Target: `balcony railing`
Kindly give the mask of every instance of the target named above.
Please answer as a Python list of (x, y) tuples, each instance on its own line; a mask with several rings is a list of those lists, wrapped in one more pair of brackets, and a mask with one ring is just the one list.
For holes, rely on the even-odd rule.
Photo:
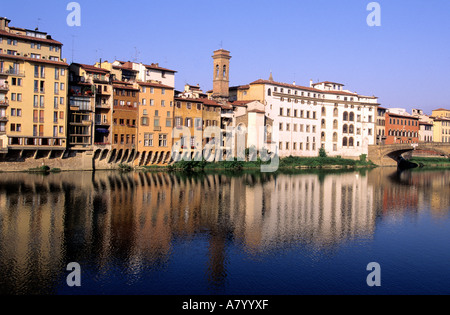
[(0, 100), (0, 106), (9, 106), (9, 100)]
[(0, 74), (5, 75), (11, 75), (24, 77), (25, 76), (25, 72), (14, 69), (0, 69)]
[(107, 121), (96, 120), (95, 123), (97, 125), (109, 126), (111, 124)]
[(9, 85), (7, 84), (0, 84), (0, 91), (9, 91)]
[(161, 126), (154, 126), (153, 131), (161, 131)]
[(5, 122), (9, 120), (9, 117), (7, 116), (0, 116), (0, 121)]

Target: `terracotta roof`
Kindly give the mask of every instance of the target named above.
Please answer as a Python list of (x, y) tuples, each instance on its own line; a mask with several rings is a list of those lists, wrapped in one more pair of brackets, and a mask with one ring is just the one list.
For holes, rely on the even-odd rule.
[(216, 106), (220, 106), (222, 105), (216, 102), (216, 101), (205, 98), (206, 99), (202, 99), (203, 103), (206, 105)]
[(420, 121), (419, 120), (419, 124), (422, 125), (432, 125), (434, 124), (430, 122)]
[(9, 37), (27, 40), (39, 42), (49, 43), (59, 45), (64, 45), (60, 42), (52, 39), (47, 36), (48, 37), (44, 39), (42, 38), (36, 38), (38, 37), (29, 36), (8, 32), (4, 30), (0, 30), (0, 35), (4, 36)]
[(17, 56), (5, 54), (0, 54), (0, 57), (3, 58), (9, 59), (20, 60), (28, 61), (38, 63), (52, 64), (64, 66), (69, 66), (68, 64), (62, 61), (54, 61), (46, 59), (40, 59), (25, 57), (21, 56)]
[(177, 71), (161, 67), (158, 66), (160, 65), (152, 64), (150, 65), (143, 65), (147, 68), (152, 69), (159, 70), (163, 71), (176, 73)]
[(309, 87), (307, 87), (296, 85), (284, 83), (273, 81), (260, 79), (251, 83), (250, 84), (250, 85), (261, 84), (267, 84), (296, 89), (300, 89), (315, 92), (320, 93), (324, 93), (325, 91)]
[(83, 64), (77, 63), (72, 63), (79, 66), (88, 72), (94, 72), (106, 74), (110, 72), (110, 71), (106, 69), (100, 68), (90, 65)]
[(164, 85), (159, 83), (147, 82), (139, 82), (137, 83), (141, 86), (152, 87), (156, 87), (168, 89), (172, 89), (172, 90), (175, 88), (167, 85)]
[(245, 106), (250, 103), (256, 101), (254, 100), (238, 100), (240, 101), (235, 101), (231, 103), (234, 106)]
[(403, 118), (407, 118), (412, 119), (419, 120), (419, 117), (412, 116), (408, 115), (396, 114), (397, 113), (386, 112), (387, 115), (392, 116)]
[(437, 109), (433, 110), (434, 111), (450, 111), (450, 110), (442, 108)]

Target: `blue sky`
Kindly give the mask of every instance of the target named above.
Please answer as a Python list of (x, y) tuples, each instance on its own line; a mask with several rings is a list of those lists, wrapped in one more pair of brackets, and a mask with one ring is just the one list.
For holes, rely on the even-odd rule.
[(185, 83), (200, 85), (204, 91), (212, 89), (212, 51), (222, 47), (232, 52), (230, 85), (247, 84), (260, 78), (267, 79), (271, 70), (276, 81), (309, 85), (309, 79), (344, 83), (347, 89), (367, 95), (376, 95), (384, 107), (420, 108), (431, 114), (431, 110), (442, 107), (450, 109), (450, 0), (413, 0), (405, 1), (391, 0), (377, 1), (381, 7), (381, 27), (369, 27), (366, 22), (370, 0), (293, 0), (289, 1), (243, 0), (213, 0), (119, 1), (115, 0), (77, 1), (81, 6), (81, 27), (69, 27), (66, 22), (68, 1), (54, 0), (16, 0), (2, 3), (0, 14), (12, 20), (11, 26), (34, 28), (38, 25), (40, 30), (47, 32), (64, 44), (63, 55), (70, 64), (73, 54), (75, 62), (92, 64), (101, 58), (110, 61), (115, 59), (156, 63), (178, 71), (176, 78), (176, 89), (182, 89)]

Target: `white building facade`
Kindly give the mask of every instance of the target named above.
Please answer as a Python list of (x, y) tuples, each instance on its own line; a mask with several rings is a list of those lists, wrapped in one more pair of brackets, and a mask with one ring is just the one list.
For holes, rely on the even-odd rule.
[(324, 96), (319, 103), (321, 107), (320, 118), (321, 132), (320, 137), (321, 141), (321, 145), (329, 156), (340, 156), (346, 158), (356, 158), (364, 154), (368, 154), (368, 146), (376, 144), (376, 127), (378, 100), (376, 97), (363, 96), (353, 92), (343, 89), (343, 84), (332, 82), (311, 83), (311, 86), (321, 91)]
[(376, 122), (378, 101), (376, 97), (363, 96), (343, 89), (343, 84), (328, 82), (322, 82), (314, 84), (311, 80), (309, 87), (276, 82), (272, 78), (268, 80), (258, 80), (247, 86), (242, 86), (236, 89), (236, 96), (238, 100), (260, 100), (265, 106), (266, 115), (273, 120), (273, 141), (277, 143), (279, 157), (296, 156), (313, 157), (318, 156), (320, 148), (324, 148), (328, 156), (340, 156), (344, 158), (357, 158), (363, 154), (368, 154), (368, 145), (375, 145), (376, 133)]

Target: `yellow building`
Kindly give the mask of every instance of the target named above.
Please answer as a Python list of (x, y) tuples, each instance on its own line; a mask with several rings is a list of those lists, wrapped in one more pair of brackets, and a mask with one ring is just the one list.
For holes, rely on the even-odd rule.
[[(184, 97), (175, 97), (174, 120), (174, 130), (176, 133), (174, 136), (173, 141), (179, 149), (178, 153), (180, 158), (197, 159), (201, 159), (203, 128), (202, 118), (203, 112), (203, 103), (207, 99)], [(183, 131), (186, 127), (189, 131), (189, 135), (184, 134)], [(190, 155), (186, 156), (183, 154), (190, 151)]]
[(0, 17), (0, 149), (2, 153), (8, 153), (19, 158), (33, 157), (54, 157), (61, 156), (66, 149), (67, 115), (67, 104), (68, 64), (61, 57), (62, 44), (46, 33), (35, 30), (29, 30), (9, 26), (10, 20)]
[(441, 108), (442, 109), (432, 110), (433, 128), (433, 141), (436, 142), (450, 143), (450, 110), (445, 109)]
[(172, 145), (173, 112), (174, 88), (155, 81), (151, 82), (138, 82), (140, 87), (139, 100), (139, 115), (138, 138), (138, 151), (141, 157), (135, 160), (135, 165), (166, 164), (170, 162)]

